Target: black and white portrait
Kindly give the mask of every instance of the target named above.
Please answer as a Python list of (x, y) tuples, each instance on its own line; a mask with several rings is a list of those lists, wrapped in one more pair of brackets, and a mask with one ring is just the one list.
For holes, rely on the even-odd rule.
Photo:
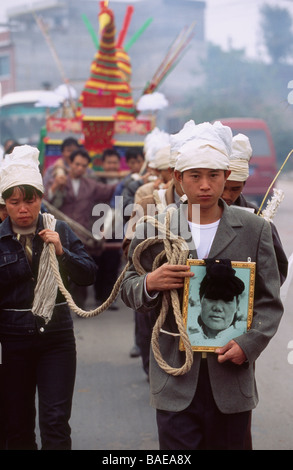
[(183, 309), (183, 318), (193, 350), (210, 351), (223, 346), (232, 339), (247, 332), (252, 322), (255, 267), (255, 263), (233, 262), (226, 260), (209, 260), (187, 260), (194, 275), (186, 281), (184, 290)]

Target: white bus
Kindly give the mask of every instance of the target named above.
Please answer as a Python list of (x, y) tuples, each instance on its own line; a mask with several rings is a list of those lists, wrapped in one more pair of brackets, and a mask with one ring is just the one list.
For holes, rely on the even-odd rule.
[(32, 90), (28, 91), (22, 91), (7, 93), (0, 100), (0, 144), (3, 146), (8, 139), (12, 139), (21, 144), (37, 145), (39, 141), (41, 128), (45, 125), (47, 113), (51, 112), (60, 106), (62, 99), (57, 97), (55, 92), (43, 90)]

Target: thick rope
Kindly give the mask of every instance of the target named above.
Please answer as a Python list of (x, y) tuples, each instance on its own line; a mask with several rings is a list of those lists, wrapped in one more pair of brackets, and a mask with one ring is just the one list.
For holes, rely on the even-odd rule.
[[(50, 255), (49, 246), (45, 244), (42, 251), (39, 264), (38, 274), (36, 286), (34, 292), (34, 299), (32, 307), (32, 313), (44, 319), (46, 324), (51, 320), (52, 315), (58, 289), (56, 281), (53, 275), (50, 260)], [(43, 218), (44, 227), (51, 230), (55, 230), (56, 219), (52, 214), (44, 213)]]
[[(153, 328), (151, 343), (154, 356), (159, 366), (167, 373), (174, 376), (186, 374), (191, 368), (193, 361), (193, 353), (189, 338), (184, 324), (181, 312), (180, 302), (177, 289), (173, 289), (169, 291), (163, 291), (162, 296), (162, 303), (160, 313)], [(147, 216), (143, 217), (144, 221), (148, 221), (154, 224), (161, 232), (162, 238), (154, 238), (145, 240), (136, 247), (133, 254), (133, 261), (136, 271), (141, 275), (146, 274), (140, 263), (140, 259), (143, 252), (146, 248), (159, 242), (164, 244), (164, 248), (155, 259), (152, 266), (153, 270), (160, 266), (165, 257), (167, 260), (168, 264), (181, 264), (185, 265), (189, 252), (187, 243), (182, 237), (175, 237), (169, 229), (171, 212), (169, 209), (166, 213), (165, 224), (159, 223), (157, 219)], [(162, 357), (159, 344), (159, 337), (161, 329), (165, 321), (170, 305), (170, 297), (175, 318), (179, 333), (183, 343), (186, 357), (185, 362), (181, 367), (177, 368), (171, 367)]]
[[(178, 293), (176, 289), (163, 292), (161, 309), (153, 330), (151, 342), (154, 356), (159, 366), (167, 373), (174, 376), (186, 374), (191, 368), (193, 361), (193, 351), (183, 321)], [(165, 223), (163, 224), (153, 217), (147, 216), (143, 217), (139, 222), (151, 222), (160, 232), (160, 237), (145, 239), (135, 248), (132, 259), (135, 269), (140, 276), (146, 274), (140, 262), (143, 251), (159, 242), (164, 244), (164, 248), (155, 259), (153, 263), (153, 270), (160, 266), (163, 261), (167, 259), (168, 264), (186, 264), (189, 250), (186, 241), (180, 237), (175, 237), (169, 229), (170, 223), (171, 212), (169, 209), (166, 213)], [(161, 328), (165, 321), (170, 305), (170, 297), (178, 330), (184, 346), (186, 358), (184, 364), (178, 368), (171, 367), (162, 357), (159, 345), (159, 337)], [(54, 245), (49, 243), (51, 266), (58, 285), (59, 289), (64, 296), (71, 310), (81, 317), (89, 318), (98, 315), (108, 308), (118, 296), (125, 273), (129, 267), (130, 263), (127, 263), (117, 280), (108, 299), (100, 306), (95, 309), (88, 311), (84, 311), (76, 305), (71, 296), (64, 286), (59, 270), (58, 262), (56, 257)]]
[(115, 284), (110, 295), (106, 301), (101, 305), (95, 309), (86, 311), (77, 306), (74, 301), (71, 295), (67, 290), (64, 285), (59, 271), (59, 267), (58, 262), (56, 256), (54, 244), (50, 243), (49, 245), (50, 249), (51, 264), (53, 272), (57, 282), (59, 289), (65, 298), (68, 304), (69, 308), (73, 311), (78, 315), (85, 318), (89, 318), (98, 315), (108, 308), (115, 300), (119, 294), (120, 286), (124, 277), (124, 275), (129, 266), (129, 263), (127, 263)]

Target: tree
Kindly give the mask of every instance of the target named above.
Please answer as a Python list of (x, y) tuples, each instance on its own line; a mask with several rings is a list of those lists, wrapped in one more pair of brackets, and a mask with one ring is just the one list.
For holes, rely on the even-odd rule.
[[(264, 119), (271, 129), (276, 147), (279, 164), (283, 163), (284, 158), (292, 147), (293, 123), (293, 106), (290, 106), (287, 100), (288, 90), (287, 84), (291, 77), (291, 67), (286, 64), (268, 64), (254, 60), (248, 60), (243, 51), (233, 49), (228, 52), (223, 51), (219, 46), (208, 44), (206, 60), (202, 63), (206, 82), (199, 88), (192, 88), (185, 98), (184, 106), (186, 113), (182, 122), (192, 119), (197, 123), (207, 121), (213, 121), (220, 118), (231, 117), (251, 117)], [(291, 162), (287, 163), (286, 170), (292, 169)]]
[(260, 23), (264, 40), (265, 46), (273, 64), (278, 64), (283, 60), (288, 58), (292, 53), (293, 35), (291, 30), (292, 20), (288, 10), (275, 6), (271, 6), (266, 4), (261, 7), (260, 11), (262, 18)]
[(209, 43), (207, 49), (207, 54), (206, 59), (203, 63), (205, 82), (201, 87), (191, 91), (186, 100), (186, 105), (192, 110), (192, 114), (197, 122), (204, 120), (213, 120), (220, 117), (229, 117), (236, 116), (240, 117), (249, 116), (253, 116), (258, 117), (261, 112), (262, 105), (268, 98), (272, 99), (274, 95), (278, 94), (279, 89), (272, 66), (247, 59), (243, 50), (237, 50), (233, 49), (228, 52), (223, 51), (220, 47)]

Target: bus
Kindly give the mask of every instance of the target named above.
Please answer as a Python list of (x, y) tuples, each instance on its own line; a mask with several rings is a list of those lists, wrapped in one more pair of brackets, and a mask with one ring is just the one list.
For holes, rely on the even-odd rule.
[(0, 100), (0, 142), (2, 147), (6, 141), (11, 139), (16, 141), (20, 144), (38, 145), (40, 137), (40, 130), (46, 123), (46, 118), (47, 114), (57, 109), (61, 105), (62, 99), (57, 96), (54, 92), (45, 90), (32, 90), (28, 91), (18, 91), (5, 94)]
[(247, 136), (250, 141), (252, 149), (252, 155), (249, 166), (249, 177), (246, 182), (243, 193), (249, 200), (254, 202), (258, 205), (260, 205), (269, 187), (277, 173), (277, 162), (276, 153), (271, 133), (267, 124), (264, 120), (255, 118), (224, 118), (219, 120), (222, 124), (230, 127), (234, 135), (241, 133)]

